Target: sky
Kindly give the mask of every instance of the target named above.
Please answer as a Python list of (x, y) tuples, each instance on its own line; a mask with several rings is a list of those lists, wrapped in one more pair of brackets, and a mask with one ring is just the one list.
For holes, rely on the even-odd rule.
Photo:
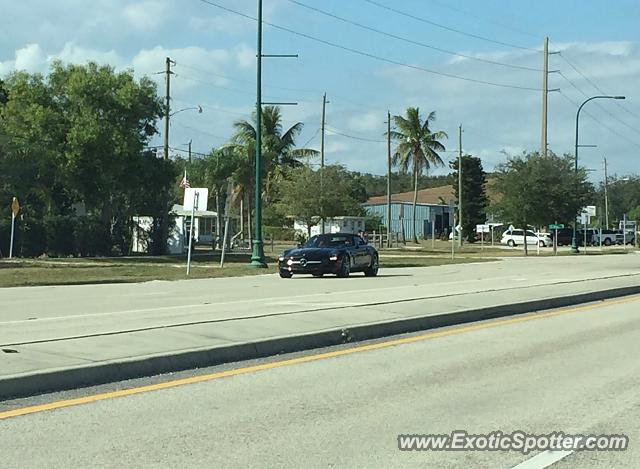
[[(620, 0), (606, 4), (595, 0), (535, 1), (483, 0), (264, 0), (263, 54), (298, 54), (298, 58), (263, 58), (263, 101), (299, 103), (282, 107), (285, 129), (299, 121), (305, 126), (296, 143), (319, 149), (322, 94), (327, 93), (325, 146), (326, 162), (341, 164), (352, 170), (384, 175), (386, 171), (386, 113), (401, 114), (410, 106), (420, 108), (422, 114), (437, 111), (432, 130), (443, 130), (449, 135), (442, 156), (446, 163), (456, 156), (460, 124), (464, 152), (481, 157), (485, 170), (492, 170), (509, 156), (540, 149), (542, 87), (543, 37), (550, 38), (549, 75), (549, 92), (548, 133), (549, 148), (557, 153), (574, 152), (576, 106), (590, 96), (601, 94), (626, 95), (626, 101), (596, 100), (586, 105), (580, 116), (580, 144), (598, 145), (580, 149), (580, 163), (589, 169), (594, 182), (603, 179), (603, 156), (608, 158), (610, 174), (637, 174), (640, 154), (640, 1)], [(202, 105), (202, 114), (190, 109), (176, 114), (171, 120), (170, 145), (174, 154), (184, 153), (190, 140), (194, 152), (205, 153), (229, 140), (236, 120), (249, 119), (256, 104), (256, 0), (56, 0), (0, 1), (4, 24), (0, 32), (0, 78), (16, 70), (46, 73), (53, 59), (75, 64), (93, 61), (154, 79), (163, 95), (165, 57), (175, 60), (171, 82), (172, 111)], [(430, 169), (433, 174), (447, 174), (448, 166)], [(159, 133), (150, 144), (160, 145), (163, 137)]]

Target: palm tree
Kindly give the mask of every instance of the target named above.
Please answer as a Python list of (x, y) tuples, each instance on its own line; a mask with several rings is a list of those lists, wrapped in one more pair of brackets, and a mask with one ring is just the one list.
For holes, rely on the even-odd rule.
[[(296, 148), (295, 139), (303, 129), (304, 124), (300, 122), (296, 123), (283, 133), (282, 117), (279, 106), (265, 106), (262, 111), (262, 166), (266, 180), (266, 192), (268, 193), (271, 186), (283, 177), (283, 171), (287, 168), (301, 167), (304, 163), (300, 159), (306, 159), (318, 155), (319, 151), (306, 148)], [(255, 143), (256, 135), (254, 114), (253, 123), (245, 120), (235, 121), (234, 126), (236, 131), (232, 139), (233, 143), (245, 147), (247, 152), (248, 162), (253, 166), (255, 155)]]
[[(263, 198), (272, 192), (272, 188), (284, 177), (286, 169), (303, 166), (303, 160), (318, 155), (319, 151), (306, 148), (296, 148), (295, 139), (303, 129), (304, 123), (298, 122), (283, 132), (282, 117), (279, 106), (265, 106), (262, 110), (262, 173), (265, 184)], [(255, 177), (253, 168), (255, 168), (255, 147), (256, 135), (255, 122), (256, 118), (255, 112), (252, 121), (240, 120), (233, 123), (235, 131), (230, 146), (240, 150), (246, 162), (238, 173), (238, 182), (244, 196), (252, 194)], [(249, 213), (251, 212), (251, 203), (249, 195), (247, 202)]]
[(444, 131), (431, 132), (430, 124), (436, 120), (435, 111), (430, 112), (423, 122), (418, 108), (408, 107), (405, 117), (398, 115), (392, 118), (397, 130), (391, 131), (391, 138), (398, 142), (392, 162), (397, 167), (405, 174), (411, 171), (414, 179), (413, 222), (413, 232), (414, 242), (418, 243), (416, 225), (416, 213), (418, 190), (418, 180), (423, 171), (428, 169), (432, 166), (443, 166), (444, 162), (437, 152), (445, 151), (445, 146), (439, 141), (449, 137)]

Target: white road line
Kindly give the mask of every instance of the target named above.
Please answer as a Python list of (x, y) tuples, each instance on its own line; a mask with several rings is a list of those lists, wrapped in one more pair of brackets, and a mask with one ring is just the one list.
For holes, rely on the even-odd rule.
[(557, 450), (547, 450), (517, 465), (512, 467), (512, 469), (543, 469), (550, 466), (573, 453), (573, 451)]

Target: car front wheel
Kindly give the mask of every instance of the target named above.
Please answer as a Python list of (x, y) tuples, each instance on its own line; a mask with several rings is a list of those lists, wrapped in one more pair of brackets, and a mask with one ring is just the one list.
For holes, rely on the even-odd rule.
[(507, 245), (512, 248), (516, 246), (515, 241), (511, 239), (509, 241), (508, 239)]
[(341, 278), (345, 278), (349, 277), (350, 273), (350, 260), (348, 256), (345, 256), (342, 260), (340, 267), (338, 271), (337, 276)]
[(280, 270), (279, 273), (280, 277), (283, 278), (288, 279), (292, 278), (293, 273), (288, 271), (282, 270)]

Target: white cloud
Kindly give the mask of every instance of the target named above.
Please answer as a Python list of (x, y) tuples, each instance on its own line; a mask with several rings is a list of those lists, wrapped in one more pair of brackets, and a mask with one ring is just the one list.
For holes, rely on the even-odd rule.
[(153, 30), (158, 28), (164, 24), (169, 17), (169, 8), (167, 2), (163, 0), (146, 0), (130, 4), (125, 6), (122, 12), (123, 17), (133, 26), (144, 30)]
[(246, 44), (241, 44), (234, 49), (235, 58), (238, 64), (242, 68), (249, 68), (253, 67), (256, 63), (256, 50), (247, 46)]
[(376, 130), (378, 131), (383, 128), (382, 118), (380, 113), (373, 111), (369, 111), (371, 112), (359, 113), (349, 119), (348, 124), (349, 128), (353, 130), (363, 132), (367, 132)]
[(49, 56), (47, 60), (50, 61), (54, 59), (58, 59), (66, 63), (83, 64), (90, 62), (95, 62), (101, 64), (107, 64), (119, 68), (126, 66), (127, 61), (114, 50), (104, 51), (82, 47), (74, 43), (66, 43), (63, 48), (59, 53)]
[(635, 53), (637, 49), (636, 44), (630, 41), (607, 41), (603, 42), (592, 43), (582, 42), (574, 42), (554, 44), (552, 49), (562, 51), (567, 50), (571, 50), (576, 53), (585, 54), (595, 54), (617, 56), (629, 56)]
[(42, 50), (38, 44), (30, 44), (23, 48), (16, 51), (15, 58), (15, 68), (19, 70), (24, 70), (33, 72), (39, 70), (44, 58)]

